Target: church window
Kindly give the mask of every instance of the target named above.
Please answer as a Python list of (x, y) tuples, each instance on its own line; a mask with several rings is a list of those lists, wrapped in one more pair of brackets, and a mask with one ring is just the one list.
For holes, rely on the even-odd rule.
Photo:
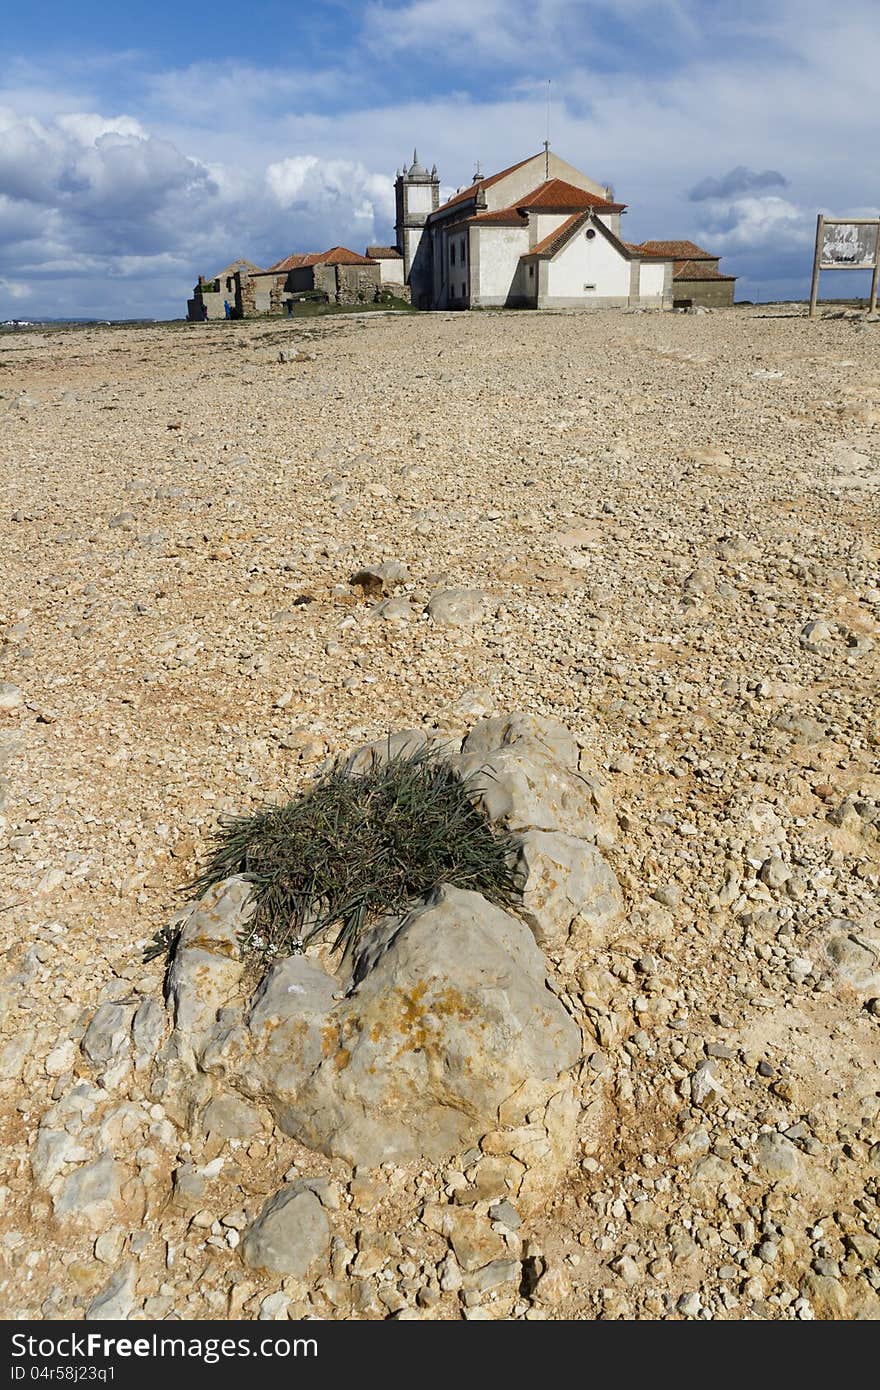
[(454, 241), (450, 245), (450, 264), (454, 265), (456, 261), (456, 256), (455, 252), (456, 250)]

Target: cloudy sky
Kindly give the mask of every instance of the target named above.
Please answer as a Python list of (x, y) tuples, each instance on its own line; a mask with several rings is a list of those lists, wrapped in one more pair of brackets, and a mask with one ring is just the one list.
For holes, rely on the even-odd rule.
[[(627, 202), (626, 238), (689, 237), (724, 255), (724, 268), (739, 276), (738, 298), (762, 299), (806, 296), (817, 212), (865, 216), (880, 212), (880, 109), (875, 81), (880, 22), (878, 0), (854, 0), (832, 7), (814, 0), (623, 0), (256, 0), (244, 7), (221, 0), (131, 0), (111, 8), (102, 0), (31, 0), (6, 15), (0, 93), (0, 316), (180, 317), (198, 272), (212, 274), (240, 254), (265, 266), (291, 252), (393, 240), (393, 177), (415, 145), (449, 191), (470, 181), (477, 159), (488, 173), (538, 150), (545, 135), (547, 78), (551, 79), (552, 147)], [(866, 293), (862, 275), (824, 278), (823, 293)]]

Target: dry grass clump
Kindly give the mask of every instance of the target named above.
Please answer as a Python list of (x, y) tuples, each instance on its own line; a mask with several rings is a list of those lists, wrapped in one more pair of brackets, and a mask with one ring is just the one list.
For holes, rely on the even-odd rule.
[(478, 892), (502, 906), (511, 905), (519, 898), (510, 836), (496, 831), (471, 799), (469, 783), (437, 751), (422, 749), (414, 754), (395, 756), (358, 775), (335, 769), (318, 780), (302, 798), (222, 820), (207, 865), (188, 890), (200, 895), (214, 884), (237, 873), (249, 879), (257, 906), (242, 944), (244, 950), (270, 957), (291, 954), (319, 938), (334, 933), (333, 947), (351, 952), (364, 930), (382, 916), (402, 914), (416, 900), (443, 882)]

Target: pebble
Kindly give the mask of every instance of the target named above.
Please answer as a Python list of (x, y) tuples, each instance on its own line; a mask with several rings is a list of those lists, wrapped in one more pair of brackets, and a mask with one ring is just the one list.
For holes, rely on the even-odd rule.
[(24, 701), (23, 693), (17, 685), (7, 681), (0, 681), (0, 713), (9, 713), (21, 707)]

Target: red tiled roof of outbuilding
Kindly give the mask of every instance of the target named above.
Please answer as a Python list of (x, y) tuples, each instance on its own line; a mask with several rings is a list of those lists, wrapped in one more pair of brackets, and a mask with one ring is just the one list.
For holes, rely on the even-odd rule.
[(726, 275), (713, 267), (708, 266), (703, 262), (689, 259), (674, 261), (673, 280), (677, 281), (698, 280), (734, 280), (738, 277)]
[(311, 267), (320, 264), (343, 265), (371, 265), (376, 263), (368, 258), (341, 246), (337, 246), (323, 252), (312, 253), (301, 258), (298, 268)]
[(667, 259), (691, 260), (719, 259), (689, 240), (648, 240), (636, 245), (632, 245), (631, 249), (640, 255)]
[(303, 254), (291, 254), (282, 260), (276, 263), (265, 270), (255, 270), (249, 273), (253, 276), (257, 275), (264, 276), (279, 276), (285, 274), (296, 267), (297, 265), (301, 264), (304, 258)]

